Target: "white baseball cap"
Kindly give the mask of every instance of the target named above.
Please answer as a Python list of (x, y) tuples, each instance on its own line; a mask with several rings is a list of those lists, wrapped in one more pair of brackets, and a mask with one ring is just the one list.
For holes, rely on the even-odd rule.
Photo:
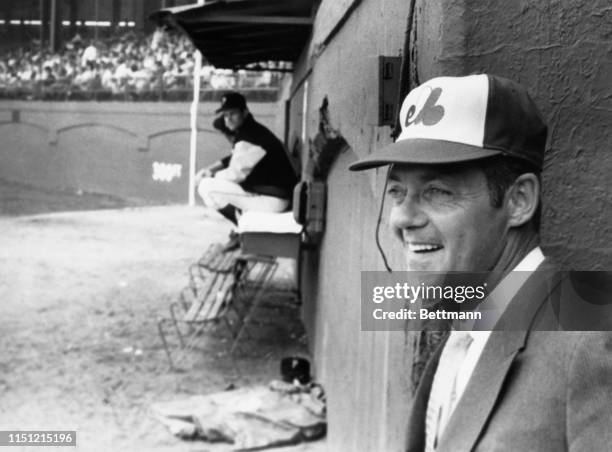
[(352, 164), (349, 169), (357, 171), (395, 163), (441, 164), (474, 160), (501, 154), (522, 159), (531, 163), (538, 169), (542, 170), (547, 131), (546, 124), (530, 96), (522, 86), (506, 78), (484, 74), (459, 77), (440, 77), (429, 80), (413, 90), (407, 95), (400, 110), (401, 133), (395, 142)]

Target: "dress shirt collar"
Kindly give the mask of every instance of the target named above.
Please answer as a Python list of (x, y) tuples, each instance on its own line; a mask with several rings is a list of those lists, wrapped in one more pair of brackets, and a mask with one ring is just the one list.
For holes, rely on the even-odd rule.
[[(488, 331), (492, 330), (510, 302), (518, 292), (520, 288), (527, 280), (533, 271), (536, 271), (545, 258), (539, 245), (533, 249), (503, 278), (479, 307), (477, 310), (483, 311), (483, 321), (479, 321), (479, 330), (484, 330)], [(473, 340), (477, 340), (475, 336)]]

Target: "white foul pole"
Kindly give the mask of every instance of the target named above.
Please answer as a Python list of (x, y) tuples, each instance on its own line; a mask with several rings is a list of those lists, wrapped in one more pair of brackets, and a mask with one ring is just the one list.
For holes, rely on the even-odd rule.
[[(197, 148), (197, 136), (198, 132), (197, 121), (200, 93), (201, 77), (202, 55), (200, 51), (196, 49), (193, 73), (193, 98), (191, 106), (190, 119), (190, 129), (191, 127), (190, 144), (189, 173), (189, 187), (188, 200), (189, 206), (195, 206), (195, 192), (196, 190), (195, 183)], [(198, 5), (204, 5), (204, 0), (198, 0)]]

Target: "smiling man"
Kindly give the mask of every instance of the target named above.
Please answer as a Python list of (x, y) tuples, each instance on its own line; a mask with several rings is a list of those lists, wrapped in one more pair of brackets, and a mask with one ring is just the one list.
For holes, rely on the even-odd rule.
[(551, 331), (559, 328), (558, 307), (583, 302), (545, 256), (539, 246), (540, 183), (548, 128), (524, 87), (504, 78), (483, 74), (463, 77), (441, 77), (430, 80), (409, 93), (400, 110), (402, 132), (395, 143), (351, 165), (352, 171), (388, 166), (386, 194), (391, 203), (390, 223), (405, 256), (405, 270), (441, 272), (487, 272), (490, 294), (481, 306), (492, 307), (486, 322), (474, 326), (474, 331), (453, 330), (428, 363), (418, 387), (408, 425), (407, 451), (557, 451), (608, 450), (612, 439), (612, 335), (607, 331)]
[[(510, 195), (513, 199), (502, 207), (495, 197), (494, 188), (490, 190), (487, 175), (489, 169), (506, 170), (507, 162), (502, 158), (494, 157), (483, 163), (444, 165), (395, 164), (390, 173), (387, 193), (392, 200), (391, 223), (395, 233), (404, 246), (407, 270), (419, 271), (463, 271), (492, 270), (497, 262), (503, 261), (502, 255), (515, 252), (511, 245), (524, 241), (532, 245), (536, 230), (532, 224), (519, 231), (508, 227), (521, 227), (529, 222), (535, 211), (538, 200), (538, 177), (532, 172), (521, 175)], [(529, 171), (527, 163), (524, 170)]]

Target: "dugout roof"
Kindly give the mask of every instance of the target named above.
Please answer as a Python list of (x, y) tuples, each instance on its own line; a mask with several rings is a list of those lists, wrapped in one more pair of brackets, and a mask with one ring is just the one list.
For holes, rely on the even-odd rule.
[(191, 5), (162, 9), (151, 14), (150, 18), (159, 24), (181, 29), (187, 34), (209, 63), (218, 68), (235, 69), (248, 68), (252, 69), (254, 64), (264, 63), (261, 69), (267, 68), (265, 64), (270, 61), (296, 62), (310, 36), (313, 20), (313, 6), (316, 0), (209, 0), (203, 5)]

